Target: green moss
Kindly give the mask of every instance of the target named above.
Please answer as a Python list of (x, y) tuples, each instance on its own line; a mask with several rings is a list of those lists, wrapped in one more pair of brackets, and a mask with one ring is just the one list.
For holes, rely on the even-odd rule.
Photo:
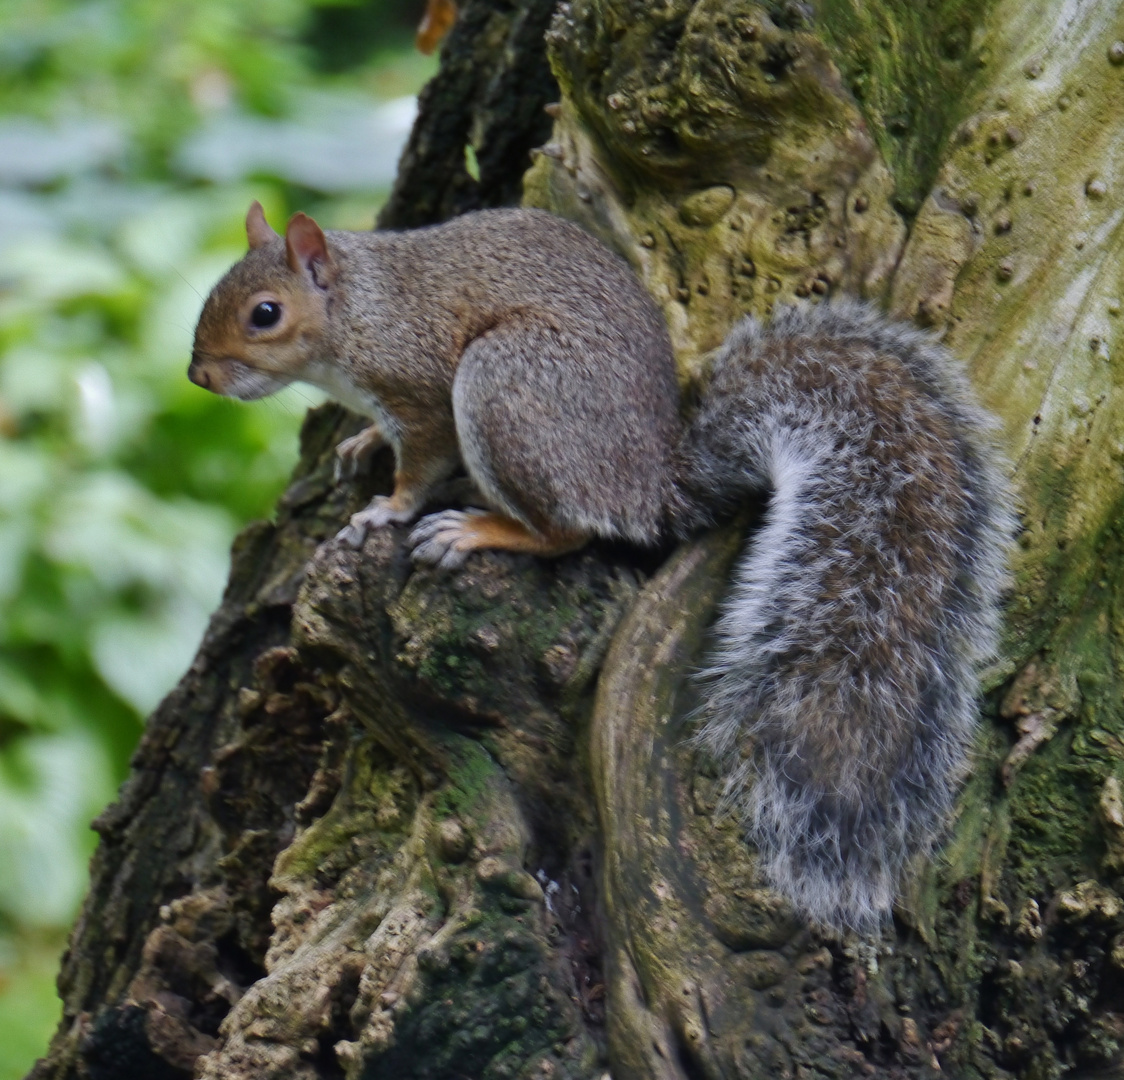
[[(1100, 587), (1098, 578), (1089, 585), (1079, 599), (1076, 614), (1056, 627), (1049, 651), (1079, 690), (1057, 735), (1036, 750), (1016, 776), (1011, 788), (1012, 833), (1009, 860), (1021, 895), (1040, 896), (1070, 881), (1097, 876), (1104, 845), (1097, 822), (1097, 804), (1105, 781), (1116, 769), (1121, 748), (1120, 679), (1107, 626), (1107, 590)], [(1110, 559), (1117, 544), (1101, 541), (1095, 566), (1107, 573), (1100, 561)], [(1083, 577), (1088, 575), (1089, 564), (1086, 560)]]
[(306, 829), (278, 858), (275, 874), (278, 878), (307, 878), (329, 874), (337, 863), (343, 868), (352, 862), (352, 842), (357, 841), (373, 850), (383, 847), (387, 852), (397, 849), (411, 824), (417, 799), (416, 785), (410, 775), (403, 767), (390, 765), (377, 741), (369, 738), (353, 747), (341, 790), (326, 813)]
[(981, 66), (980, 50), (973, 43), (974, 28), (984, 23), (994, 0), (890, 0), (876, 5), (859, 0), (821, 0), (817, 28), (832, 49), (833, 57), (862, 111), (895, 178), (898, 210), (912, 217), (930, 189), (941, 160), (941, 152), (960, 119), (965, 90)]
[[(365, 1080), (422, 1076), (438, 1080), (472, 1075), (490, 1080), (525, 1075), (533, 1062), (552, 1057), (552, 1048), (565, 1043), (569, 1054), (575, 1047), (574, 1015), (567, 999), (552, 984), (550, 957), (540, 938), (526, 930), (518, 919), (486, 901), (477, 918), (466, 918), (438, 956), (419, 956), (425, 990), (416, 1003), (397, 1023), (393, 1048), (373, 1059), (362, 1075)], [(536, 1075), (573, 1075), (556, 1058)]]
[[(1109, 669), (1104, 655), (1109, 626), (1101, 621), (1112, 599), (1108, 587), (1119, 579), (1119, 569), (1124, 552), (1120, 540), (1120, 523), (1124, 518), (1124, 500), (1115, 500), (1104, 506), (1075, 507), (1073, 493), (1089, 489), (1075, 467), (1042, 463), (1023, 485), (1030, 493), (1025, 517), (1023, 542), (1026, 552), (1015, 559), (1018, 578), (1008, 610), (1006, 654), (1025, 657), (1047, 647), (1081, 670), (1106, 673)], [(1064, 649), (1055, 644), (1061, 638), (1069, 639)], [(1074, 630), (1074, 621), (1085, 626), (1084, 630)]]
[(942, 851), (942, 860), (945, 864), (950, 880), (957, 881), (978, 874), (981, 854), (989, 835), (993, 835), (997, 824), (997, 807), (994, 800), (993, 779), (998, 765), (1005, 753), (1004, 741), (992, 728), (985, 728), (976, 740), (972, 775), (960, 798), (960, 811), (954, 834)]
[(447, 743), (451, 750), (447, 772), (448, 782), (434, 798), (434, 812), (438, 819), (455, 816), (470, 820), (475, 817), (492, 784), (500, 778), (501, 769), (480, 743), (475, 740), (451, 736)]
[(1019, 774), (1012, 787), (1011, 810), (1011, 835), (1008, 850), (1008, 865), (1018, 884), (1016, 892), (1020, 895), (1038, 897), (1047, 895), (1066, 882), (1088, 876), (1096, 865), (1096, 852), (1091, 835), (1102, 777), (1098, 778), (1095, 771), (1066, 764), (1069, 748), (1067, 739), (1058, 738), (1038, 751)]

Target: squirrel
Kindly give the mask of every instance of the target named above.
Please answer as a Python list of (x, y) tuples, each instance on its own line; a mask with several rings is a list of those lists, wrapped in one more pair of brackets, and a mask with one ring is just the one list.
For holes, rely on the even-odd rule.
[(736, 325), (714, 358), (693, 416), (684, 421), (669, 332), (659, 309), (625, 262), (577, 225), (539, 210), (475, 211), (440, 225), (401, 232), (326, 232), (300, 212), (280, 237), (255, 201), (246, 219), (249, 250), (206, 299), (195, 335), (189, 378), (201, 387), (247, 401), (297, 380), (313, 384), (373, 423), (337, 448), (342, 463), (353, 469), (382, 444), (394, 448), (394, 489), (351, 517), (339, 539), (359, 548), (368, 530), (415, 520), (436, 487), (462, 465), (486, 508), (435, 512), (418, 521), (408, 539), (414, 561), (456, 567), (480, 547), (558, 556), (598, 536), (649, 545), (711, 526), (752, 496), (769, 495), (765, 522), (748, 541), (717, 623), (715, 651), (701, 677), (704, 693), (696, 740), (724, 766), (727, 804), (739, 814), (769, 882), (807, 917), (837, 931), (876, 932), (889, 916), (906, 861), (930, 849), (949, 815), (964, 772), (977, 711), (977, 669), (995, 650), (1014, 513), (991, 428), (951, 355), (927, 335), (854, 300), (778, 309), (767, 326), (748, 316)]

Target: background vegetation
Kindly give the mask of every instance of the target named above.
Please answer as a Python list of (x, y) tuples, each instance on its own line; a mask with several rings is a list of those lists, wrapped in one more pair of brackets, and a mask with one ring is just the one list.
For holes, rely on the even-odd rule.
[(320, 6), (305, 0), (89, 0), (0, 0), (0, 1080), (21, 1076), (45, 1047), (59, 1012), (52, 982), (67, 928), (85, 888), (86, 862), (96, 839), (87, 825), (120, 784), (143, 718), (185, 669), (222, 588), (231, 537), (244, 521), (268, 513), (296, 455), (296, 431), (311, 392), (299, 391), (249, 407), (222, 401), (189, 384), (184, 375), (200, 296), (244, 249), (242, 220), (250, 198), (260, 198), (276, 224), (299, 206), (330, 227), (368, 228), (391, 179), (413, 112), (413, 96), (435, 66), (410, 47), (421, 4), (389, 1)]

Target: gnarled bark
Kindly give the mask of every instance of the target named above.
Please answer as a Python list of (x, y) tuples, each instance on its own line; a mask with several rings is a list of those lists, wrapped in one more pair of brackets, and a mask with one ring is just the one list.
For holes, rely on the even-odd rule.
[[(360, 488), (330, 483), (331, 446), (354, 422), (334, 407), (311, 414), (300, 468), (273, 524), (252, 527), (239, 542), (229, 590), (192, 670), (150, 722), (130, 783), (104, 818), (92, 889), (61, 975), (67, 1018), (35, 1076), (458, 1076), (779, 1077), (1045, 1077), (1114, 1074), (1124, 1038), (1124, 717), (1120, 655), (1120, 514), (1124, 451), (1119, 274), (1124, 18), (1110, 5), (1084, 2), (823, 0), (812, 6), (775, 0), (574, 0), (560, 8), (547, 39), (563, 103), (526, 183), (527, 200), (577, 218), (628, 257), (665, 311), (686, 374), (743, 311), (766, 315), (776, 302), (858, 292), (942, 332), (999, 420), (1025, 513), (1004, 655), (989, 674), (974, 767), (940, 855), (913, 869), (892, 924), (876, 942), (836, 938), (801, 923), (757, 878), (753, 853), (716, 809), (721, 783), (689, 746), (690, 680), (740, 530), (716, 531), (669, 558), (599, 545), (550, 563), (488, 552), (452, 575), (413, 569), (393, 528), (371, 537), (361, 555), (322, 541), (386, 478), (385, 465)], [(521, 157), (542, 122), (522, 72), (547, 86), (537, 43), (551, 4), (468, 1), (420, 120), (385, 224), (413, 224), (513, 196)], [(479, 187), (462, 170), (466, 141), (482, 163)]]

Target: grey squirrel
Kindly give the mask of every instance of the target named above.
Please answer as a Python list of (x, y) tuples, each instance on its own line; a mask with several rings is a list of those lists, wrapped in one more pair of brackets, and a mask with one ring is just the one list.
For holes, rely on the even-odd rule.
[(651, 544), (668, 535), (685, 536), (720, 519), (753, 493), (770, 492), (766, 522), (749, 540), (718, 622), (697, 739), (724, 764), (728, 799), (743, 819), (769, 881), (803, 913), (826, 926), (872, 932), (888, 916), (906, 860), (929, 849), (952, 808), (974, 730), (978, 665), (994, 652), (1012, 521), (1011, 500), (989, 438), (990, 424), (949, 355), (929, 337), (853, 301), (779, 310), (767, 327), (748, 317), (734, 328), (715, 359), (694, 417), (685, 424), (668, 332), (659, 310), (624, 261), (577, 226), (539, 210), (476, 211), (441, 225), (404, 232), (327, 232), (298, 212), (280, 238), (255, 202), (246, 218), (250, 250), (213, 289), (200, 316), (188, 377), (209, 390), (249, 401), (297, 380), (313, 384), (374, 422), (338, 448), (350, 465), (389, 442), (396, 458), (394, 490), (353, 516), (339, 537), (358, 548), (370, 528), (414, 521), (433, 489), (462, 463), (488, 509), (448, 510), (423, 517), (408, 537), (414, 560), (453, 567), (478, 547), (557, 555), (598, 536)]

